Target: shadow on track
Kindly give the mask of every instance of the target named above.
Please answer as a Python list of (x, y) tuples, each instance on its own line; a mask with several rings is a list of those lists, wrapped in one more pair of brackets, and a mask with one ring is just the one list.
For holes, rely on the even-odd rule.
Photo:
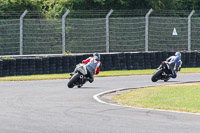
[(84, 90), (91, 90), (89, 89), (93, 90), (97, 89), (101, 89), (101, 87), (85, 87), (77, 88), (79, 87), (76, 87), (72, 88), (67, 88), (69, 89), (73, 89), (80, 90), (78, 89), (82, 90), (86, 89)]

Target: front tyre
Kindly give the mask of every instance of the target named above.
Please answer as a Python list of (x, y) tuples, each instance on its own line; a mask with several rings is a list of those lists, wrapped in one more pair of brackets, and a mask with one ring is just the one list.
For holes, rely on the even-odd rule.
[(75, 73), (71, 78), (68, 83), (68, 87), (71, 88), (75, 87), (74, 86), (74, 84), (80, 76), (80, 74), (79, 73)]
[(160, 79), (159, 78), (163, 71), (161, 70), (163, 69), (161, 69), (157, 70), (153, 75), (151, 79), (153, 81), (151, 82), (156, 82)]

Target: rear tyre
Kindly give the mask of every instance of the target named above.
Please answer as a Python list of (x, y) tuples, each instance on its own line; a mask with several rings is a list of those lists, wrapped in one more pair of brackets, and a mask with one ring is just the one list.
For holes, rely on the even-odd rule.
[(81, 74), (78, 73), (74, 74), (71, 78), (68, 83), (68, 87), (71, 88), (75, 87), (74, 86), (74, 84), (80, 76), (80, 75)]
[(153, 82), (157, 82), (158, 81), (160, 76), (162, 73), (162, 69), (157, 70), (153, 75), (151, 79), (152, 81)]

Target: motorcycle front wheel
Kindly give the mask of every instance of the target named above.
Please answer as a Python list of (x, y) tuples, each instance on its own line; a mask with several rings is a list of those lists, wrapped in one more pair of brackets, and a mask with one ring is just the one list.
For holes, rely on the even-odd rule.
[(159, 79), (159, 77), (162, 73), (163, 72), (162, 69), (157, 70), (153, 75), (151, 79), (152, 81), (153, 82), (157, 82)]
[(79, 73), (75, 73), (71, 78), (68, 83), (68, 87), (71, 88), (73, 88), (75, 83), (80, 76), (80, 74)]

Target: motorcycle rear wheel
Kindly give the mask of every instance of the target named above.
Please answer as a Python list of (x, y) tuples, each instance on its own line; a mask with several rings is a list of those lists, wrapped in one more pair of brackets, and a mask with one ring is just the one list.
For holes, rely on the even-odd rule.
[(162, 69), (157, 70), (153, 75), (151, 79), (152, 81), (153, 82), (157, 82), (159, 79), (159, 77), (162, 73), (163, 72)]
[(80, 74), (79, 73), (75, 73), (71, 78), (68, 83), (68, 87), (71, 88), (73, 88), (75, 85), (74, 84), (80, 76)]

